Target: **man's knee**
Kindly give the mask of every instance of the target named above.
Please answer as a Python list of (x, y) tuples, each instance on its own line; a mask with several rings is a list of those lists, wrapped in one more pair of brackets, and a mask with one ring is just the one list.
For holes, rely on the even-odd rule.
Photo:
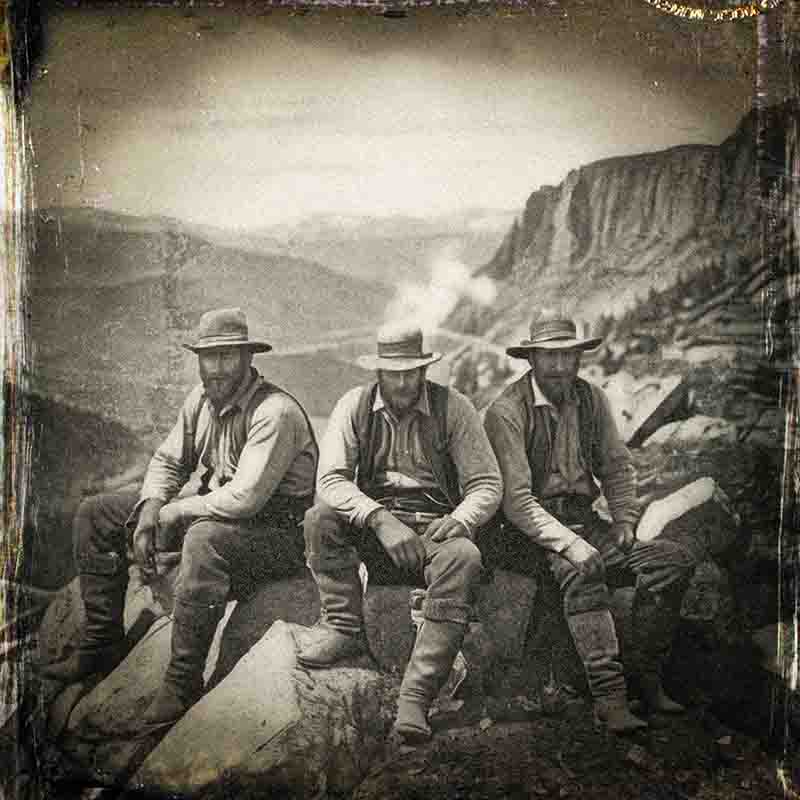
[(218, 543), (222, 536), (229, 535), (224, 526), (213, 520), (201, 519), (192, 523), (187, 530), (182, 542), (182, 560), (201, 558), (206, 558), (208, 554), (216, 552)]
[(658, 590), (670, 587), (676, 584), (688, 584), (692, 577), (697, 565), (697, 560), (693, 553), (686, 547), (679, 543), (668, 539), (657, 539), (637, 546), (637, 551), (634, 555), (637, 559), (638, 570), (635, 566), (634, 571), (640, 572), (642, 581), (649, 589)]
[(338, 513), (325, 503), (317, 502), (305, 512), (303, 524), (303, 531), (306, 543), (318, 544), (323, 536), (337, 533), (341, 531), (343, 525), (343, 521)]
[(599, 611), (607, 608), (610, 601), (610, 594), (604, 578), (587, 578), (581, 571), (562, 556), (552, 555), (550, 561), (551, 572), (561, 592), (565, 616), (570, 616), (591, 611)]
[(449, 540), (443, 544), (435, 559), (438, 573), (454, 573), (462, 576), (465, 583), (470, 584), (477, 583), (482, 575), (483, 567), (481, 552), (473, 542), (463, 537), (458, 537)]
[(80, 504), (73, 520), (73, 552), (75, 560), (79, 563), (92, 553), (116, 553), (122, 557), (125, 552), (125, 532), (122, 530), (114, 532), (113, 527), (109, 519), (109, 505), (114, 499), (114, 495), (102, 494), (84, 498)]
[(332, 508), (324, 503), (318, 502), (304, 514), (303, 531), (307, 564), (314, 571), (346, 567), (358, 564), (358, 556), (348, 534), (348, 522)]

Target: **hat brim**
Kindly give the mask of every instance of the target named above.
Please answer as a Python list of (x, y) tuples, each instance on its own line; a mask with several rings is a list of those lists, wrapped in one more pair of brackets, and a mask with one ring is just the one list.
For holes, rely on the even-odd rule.
[(517, 346), (507, 348), (506, 352), (510, 357), (527, 359), (528, 355), (535, 350), (545, 350), (578, 349), (585, 351), (590, 351), (595, 349), (604, 341), (600, 336), (587, 339), (556, 339), (533, 343), (528, 343), (524, 342)]
[(255, 341), (244, 341), (240, 342), (223, 342), (195, 345), (186, 343), (182, 344), (183, 348), (192, 352), (197, 353), (213, 350), (218, 350), (233, 347), (238, 347), (249, 350), (254, 353), (259, 353), (268, 352), (273, 349), (271, 345), (265, 342)]
[(397, 358), (392, 358), (380, 357), (376, 355), (365, 355), (358, 358), (357, 363), (360, 367), (366, 370), (406, 371), (427, 366), (439, 361), (442, 357), (442, 353), (434, 352), (423, 357)]

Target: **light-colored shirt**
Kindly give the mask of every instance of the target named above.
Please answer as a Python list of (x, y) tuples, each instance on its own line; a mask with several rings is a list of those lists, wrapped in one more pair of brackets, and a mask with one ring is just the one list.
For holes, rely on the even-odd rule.
[[(502, 499), (502, 482), (498, 465), (477, 413), (469, 400), (451, 387), (448, 392), (447, 417), (447, 435), (450, 456), (458, 473), (462, 499), (451, 515), (473, 533), (494, 515)], [(356, 415), (363, 392), (370, 391), (369, 385), (350, 390), (339, 400), (332, 413), (320, 445), (320, 460), (317, 484), (318, 496), (357, 527), (365, 528), (367, 517), (382, 506), (376, 500), (368, 496), (356, 485), (355, 476), (359, 461), (359, 448), (356, 430)], [(431, 415), (428, 394), (425, 390), (414, 408), (399, 419), (388, 409), (378, 391), (372, 408), (382, 424), (388, 426), (389, 434), (382, 439), (389, 444), (384, 452), (376, 454), (376, 476), (379, 482), (388, 487), (436, 487), (432, 468), (424, 454), (419, 434), (420, 415)]]
[[(167, 502), (175, 496), (190, 478), (197, 463), (209, 472), (208, 493), (202, 496), (204, 515), (224, 519), (248, 518), (257, 514), (274, 495), (293, 499), (312, 495), (318, 455), (316, 444), (302, 409), (294, 399), (282, 391), (270, 391), (254, 408), (250, 408), (264, 380), (253, 368), (228, 403), (218, 411), (207, 401), (202, 385), (195, 387), (184, 403), (176, 424), (151, 459), (140, 494), (140, 503), (149, 498), (157, 498)], [(194, 436), (188, 436), (194, 427)]]
[[(551, 551), (561, 552), (568, 548), (579, 536), (544, 509), (532, 491), (533, 482), (527, 450), (527, 426), (528, 412), (525, 406), (528, 389), (524, 382), (531, 380), (526, 374), (509, 386), (487, 409), (484, 424), (500, 465), (504, 481), (503, 512), (509, 521), (537, 544)], [(635, 523), (638, 516), (635, 488), (635, 473), (629, 451), (620, 437), (605, 394), (598, 386), (590, 385), (595, 413), (594, 430), (597, 441), (595, 449), (600, 463), (593, 464), (594, 476), (600, 481), (613, 519), (617, 522)], [(550, 472), (542, 496), (563, 493), (585, 494), (583, 485), (563, 485), (563, 491), (557, 491), (559, 478)], [(538, 406), (540, 400), (549, 405), (541, 392), (534, 386), (534, 403)]]
[[(542, 489), (542, 498), (565, 494), (573, 494), (586, 495), (593, 498), (597, 493), (593, 482), (588, 474), (582, 476), (576, 480), (569, 480), (561, 474), (555, 461), (555, 448), (551, 453), (551, 469)], [(534, 407), (545, 407), (557, 426), (561, 421), (558, 409), (546, 396), (537, 383), (534, 373), (531, 369), (529, 373), (534, 400)]]

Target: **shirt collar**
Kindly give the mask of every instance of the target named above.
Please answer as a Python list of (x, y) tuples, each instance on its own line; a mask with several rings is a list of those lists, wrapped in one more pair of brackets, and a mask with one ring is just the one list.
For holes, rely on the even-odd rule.
[[(427, 416), (430, 416), (430, 404), (428, 394), (427, 380), (413, 409)], [(373, 406), (373, 411), (377, 411), (384, 410), (389, 411), (381, 394), (380, 386), (378, 385)]]
[(218, 411), (218, 416), (222, 417), (236, 408), (246, 408), (254, 393), (263, 382), (263, 378), (252, 366), (249, 371), (229, 401)]
[(547, 398), (544, 393), (540, 388), (536, 380), (533, 370), (530, 370), (529, 374), (531, 386), (533, 392), (534, 404), (535, 407), (542, 406), (553, 408), (555, 411), (555, 406)]
[[(536, 407), (542, 406), (551, 408), (554, 413), (558, 414), (559, 410), (545, 395), (537, 383), (533, 370), (529, 371), (531, 386), (533, 391), (534, 405)], [(576, 401), (575, 388), (573, 384), (570, 394), (565, 400), (568, 404)]]

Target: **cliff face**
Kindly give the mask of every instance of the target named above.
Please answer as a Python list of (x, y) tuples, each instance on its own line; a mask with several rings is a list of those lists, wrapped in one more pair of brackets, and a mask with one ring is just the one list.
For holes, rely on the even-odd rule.
[[(505, 343), (519, 338), (526, 330), (533, 309), (553, 305), (592, 321), (600, 315), (629, 310), (652, 289), (659, 292), (703, 267), (719, 266), (734, 280), (758, 258), (761, 226), (756, 114), (749, 113), (738, 128), (721, 146), (686, 145), (659, 152), (603, 160), (572, 171), (558, 187), (542, 187), (531, 195), (520, 218), (515, 221), (493, 259), (480, 271), (498, 281), (497, 303), (485, 310), (463, 301), (449, 320), (449, 325)], [(771, 169), (781, 170), (788, 109), (778, 107), (764, 117), (761, 175)]]

